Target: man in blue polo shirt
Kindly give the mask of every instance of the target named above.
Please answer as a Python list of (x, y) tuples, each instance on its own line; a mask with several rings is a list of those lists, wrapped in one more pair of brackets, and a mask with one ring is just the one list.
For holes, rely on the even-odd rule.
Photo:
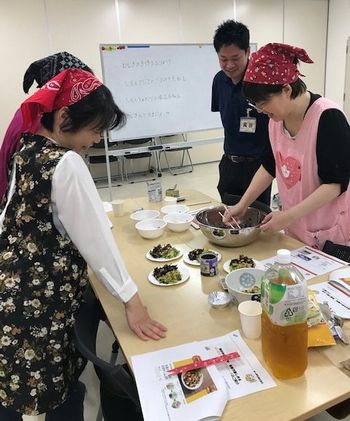
[[(241, 92), (242, 80), (248, 63), (250, 51), (249, 44), (249, 29), (241, 23), (231, 20), (222, 23), (217, 29), (214, 36), (214, 47), (217, 52), (221, 69), (214, 78), (212, 89), (212, 104), (211, 109), (214, 113), (219, 111), (224, 129), (224, 154), (219, 165), (219, 182), (217, 187), (223, 203), (232, 204), (228, 195), (235, 195), (242, 196), (249, 185), (254, 175), (261, 163), (261, 158), (264, 150), (269, 141), (268, 134), (268, 116), (262, 113), (258, 113), (255, 108), (251, 107)], [(270, 206), (271, 185), (257, 200)]]

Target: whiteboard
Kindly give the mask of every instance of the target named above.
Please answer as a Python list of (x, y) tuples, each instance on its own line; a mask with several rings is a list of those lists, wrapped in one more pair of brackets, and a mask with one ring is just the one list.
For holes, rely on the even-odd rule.
[(220, 69), (216, 52), (212, 44), (176, 44), (135, 45), (100, 44), (100, 51), (104, 83), (110, 89), (117, 104), (127, 115), (127, 124), (121, 129), (111, 131), (110, 141), (115, 141), (151, 137), (195, 131), (214, 129), (223, 127), (219, 113), (211, 113), (211, 96), (212, 82), (215, 75)]

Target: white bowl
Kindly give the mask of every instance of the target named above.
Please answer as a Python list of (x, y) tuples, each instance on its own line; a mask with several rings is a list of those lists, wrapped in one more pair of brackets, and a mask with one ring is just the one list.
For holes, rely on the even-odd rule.
[[(255, 268), (240, 268), (242, 269), (237, 269), (231, 272), (226, 276), (225, 281), (228, 291), (236, 302), (240, 303), (247, 300), (260, 301), (261, 295), (260, 289), (261, 279), (264, 274), (263, 270)], [(259, 288), (259, 291), (255, 292), (247, 292), (255, 286)]]
[(154, 219), (160, 216), (160, 212), (156, 210), (140, 210), (131, 214), (130, 217), (133, 220), (139, 221), (149, 219)]
[(160, 237), (163, 233), (167, 224), (166, 222), (161, 219), (146, 219), (148, 220), (143, 220), (136, 223), (135, 227), (143, 238), (150, 239), (154, 239)]
[(169, 213), (171, 214), (166, 214), (163, 218), (163, 219), (167, 224), (168, 228), (172, 231), (177, 232), (181, 232), (185, 231), (190, 228), (190, 225), (194, 217), (191, 215), (187, 213)]
[(175, 204), (173, 205), (168, 205), (161, 208), (161, 212), (165, 214), (176, 213), (187, 213), (190, 209), (186, 205), (182, 205)]

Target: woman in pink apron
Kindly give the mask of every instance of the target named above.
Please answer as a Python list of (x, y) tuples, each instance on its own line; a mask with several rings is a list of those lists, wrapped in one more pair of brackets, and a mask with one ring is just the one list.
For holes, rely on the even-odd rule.
[(274, 232), (284, 229), (287, 234), (313, 247), (322, 249), (326, 240), (345, 245), (350, 245), (350, 191), (349, 187), (350, 159), (350, 128), (345, 116), (335, 103), (311, 92), (307, 91), (305, 83), (301, 80), (297, 64), (299, 60), (308, 63), (312, 62), (305, 50), (285, 44), (270, 43), (253, 53), (246, 71), (243, 84), (243, 92), (253, 106), (270, 117), (269, 125), (270, 147), (266, 152), (262, 164), (239, 203), (225, 212), (224, 220), (227, 224), (232, 217), (242, 215), (248, 207), (272, 181), (276, 177), (282, 207), (281, 211), (271, 213), (263, 221), (261, 229), (267, 232)]

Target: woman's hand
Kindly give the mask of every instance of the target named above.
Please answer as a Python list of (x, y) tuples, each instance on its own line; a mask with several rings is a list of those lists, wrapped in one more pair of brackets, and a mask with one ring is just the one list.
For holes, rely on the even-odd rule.
[(237, 204), (228, 208), (226, 208), (226, 210), (223, 216), (223, 223), (227, 225), (231, 225), (233, 222), (235, 226), (236, 224), (233, 218), (239, 220), (239, 217), (243, 216), (247, 210), (247, 206), (244, 205), (239, 202)]
[(293, 220), (289, 212), (285, 211), (275, 211), (277, 212), (272, 212), (267, 215), (266, 216), (262, 222), (260, 227), (263, 232), (268, 232), (270, 233), (277, 232), (285, 228), (290, 225), (293, 221)]
[(151, 319), (148, 313), (147, 309), (142, 303), (137, 292), (125, 305), (125, 309), (127, 321), (130, 328), (137, 336), (143, 340), (153, 339), (158, 340), (165, 337), (165, 333), (168, 329), (163, 325), (156, 321)]

